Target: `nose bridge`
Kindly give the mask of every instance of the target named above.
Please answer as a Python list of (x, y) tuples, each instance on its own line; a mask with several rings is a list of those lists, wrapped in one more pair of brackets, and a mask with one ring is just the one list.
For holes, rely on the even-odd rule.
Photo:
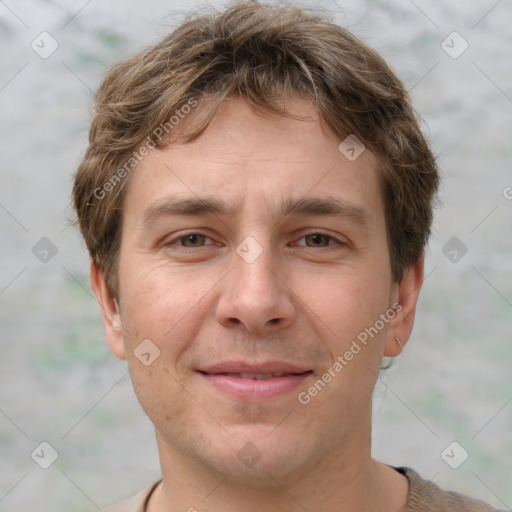
[(286, 325), (293, 321), (294, 315), (294, 308), (289, 291), (284, 283), (284, 277), (279, 277), (279, 270), (282, 266), (279, 260), (279, 255), (273, 253), (268, 234), (247, 236), (236, 248), (233, 257), (233, 270), (224, 288), (218, 307), (218, 320), (226, 325), (242, 323), (250, 331), (263, 330), (274, 324)]
[(241, 290), (248, 293), (250, 295), (259, 293), (266, 294), (275, 292), (277, 287), (275, 282), (276, 276), (272, 266), (276, 267), (276, 258), (272, 254), (272, 248), (268, 240), (263, 240), (263, 236), (258, 237), (262, 243), (258, 242), (254, 236), (247, 236), (236, 248), (236, 256), (234, 260), (236, 278)]

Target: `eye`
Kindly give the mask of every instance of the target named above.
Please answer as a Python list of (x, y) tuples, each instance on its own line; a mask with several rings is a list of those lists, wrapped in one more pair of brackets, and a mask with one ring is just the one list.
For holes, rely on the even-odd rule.
[(183, 235), (170, 241), (167, 245), (177, 245), (181, 247), (193, 248), (197, 247), (201, 247), (205, 245), (205, 240), (212, 240), (205, 235), (198, 233), (188, 233), (190, 234)]
[[(342, 246), (346, 244), (332, 236), (324, 233), (316, 232), (305, 235), (298, 240), (300, 241), (304, 240), (305, 244), (297, 242), (293, 245), (305, 246), (311, 248), (322, 248), (335, 245)], [(205, 242), (208, 240), (213, 243), (213, 240), (205, 235), (198, 233), (192, 232), (173, 239), (166, 243), (166, 246), (170, 246), (188, 248), (198, 248), (203, 247), (206, 245), (213, 245)]]
[[(326, 247), (332, 245), (345, 245), (344, 243), (328, 234), (320, 233), (312, 233), (304, 236), (299, 240), (304, 240), (307, 242), (304, 244), (298, 243), (295, 245), (304, 245), (308, 247), (320, 247), (318, 248)], [(329, 243), (331, 241), (334, 243)]]

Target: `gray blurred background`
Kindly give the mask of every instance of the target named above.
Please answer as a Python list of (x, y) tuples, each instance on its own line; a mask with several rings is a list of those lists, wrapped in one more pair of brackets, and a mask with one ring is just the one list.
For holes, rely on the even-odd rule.
[[(207, 7), (207, 2), (92, 0), (0, 0), (0, 286), (0, 511), (95, 511), (134, 493), (161, 476), (153, 429), (133, 394), (125, 363), (116, 359), (106, 348), (98, 307), (89, 284), (87, 255), (78, 234), (67, 223), (72, 176), (86, 147), (92, 95), (109, 65), (164, 36), (184, 18), (180, 11)], [(512, 178), (511, 167), (512, 145), (512, 4), (511, 0), (470, 2), (384, 1), (317, 1), (337, 21), (380, 52), (407, 84), (444, 174), (434, 234), (426, 258), (426, 275), (413, 336), (403, 353), (378, 384), (374, 404), (374, 456), (390, 464), (410, 466), (439, 485), (468, 493), (503, 509), (512, 507), (511, 465), (512, 455)], [(52, 449), (39, 443), (47, 441), (59, 456), (46, 470), (39, 466), (52, 463)]]

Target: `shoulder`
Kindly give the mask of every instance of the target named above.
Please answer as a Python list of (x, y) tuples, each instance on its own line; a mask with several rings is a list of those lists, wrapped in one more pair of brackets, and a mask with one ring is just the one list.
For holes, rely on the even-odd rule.
[(404, 467), (402, 468), (394, 468), (407, 477), (410, 485), (408, 501), (405, 512), (438, 512), (449, 510), (452, 512), (499, 512), (499, 509), (494, 508), (483, 502), (454, 491), (446, 491), (430, 481), (424, 480), (411, 468)]
[(161, 481), (161, 479), (156, 482), (148, 486), (130, 498), (125, 500), (105, 509), (104, 508), (104, 512), (144, 512), (149, 498), (158, 485)]

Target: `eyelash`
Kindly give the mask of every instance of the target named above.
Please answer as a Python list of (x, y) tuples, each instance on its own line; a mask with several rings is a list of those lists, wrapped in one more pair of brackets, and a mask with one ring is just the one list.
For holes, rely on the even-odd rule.
[[(346, 246), (347, 244), (338, 239), (331, 235), (326, 233), (316, 231), (305, 234), (298, 239), (301, 240), (310, 236), (319, 235), (327, 238), (335, 243), (329, 244), (329, 243), (325, 246), (321, 246), (315, 248), (323, 249), (334, 246)], [(166, 243), (165, 246), (170, 246), (175, 245), (176, 242), (186, 238), (190, 236), (195, 235), (203, 236), (207, 239), (212, 239), (208, 236), (198, 232), (190, 232), (175, 238)], [(189, 247), (181, 244), (177, 244), (180, 249), (195, 249), (204, 247), (205, 245), (194, 247)], [(298, 245), (312, 249), (316, 247), (313, 246), (308, 246), (304, 244), (300, 244)], [(213, 244), (206, 244), (209, 245), (215, 245)]]

